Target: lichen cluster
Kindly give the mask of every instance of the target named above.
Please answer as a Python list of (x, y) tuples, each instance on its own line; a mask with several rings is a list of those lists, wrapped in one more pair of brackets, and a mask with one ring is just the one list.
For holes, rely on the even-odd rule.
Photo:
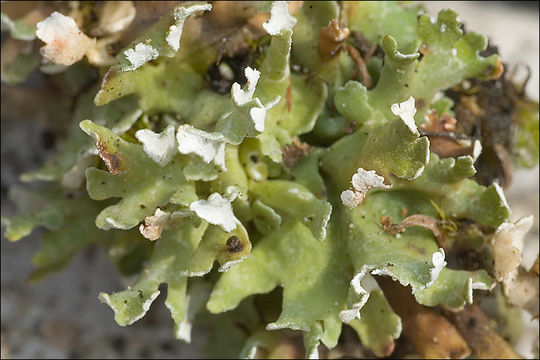
[[(35, 211), (2, 218), (6, 238), (16, 242), (40, 225), (48, 229), (34, 258), (36, 280), (63, 267), (83, 247), (96, 242), (105, 249), (121, 273), (135, 279), (127, 289), (111, 294), (101, 293), (98, 298), (112, 308), (117, 324), (130, 325), (143, 317), (159, 294), (166, 288), (166, 304), (175, 323), (174, 337), (190, 342), (192, 324), (209, 327), (210, 355), (233, 356), (292, 356), (283, 346), (294, 337), (285, 328), (302, 333), (306, 356), (313, 358), (337, 346), (345, 323), (356, 331), (363, 347), (378, 356), (390, 356), (403, 332), (423, 357), (482, 355), (487, 351), (481, 340), (494, 342), (507, 356), (515, 351), (494, 331), (472, 335), (459, 329), (477, 296), (501, 298), (498, 313), (501, 318), (517, 307), (538, 313), (538, 265), (530, 271), (520, 266), (523, 237), (532, 224), (531, 217), (509, 224), (510, 211), (501, 186), (507, 183), (509, 161), (516, 166), (534, 166), (538, 160), (538, 104), (532, 102), (508, 79), (498, 54), (486, 55), (487, 38), (473, 32), (465, 32), (454, 11), (444, 9), (434, 19), (418, 5), (392, 2), (273, 2), (201, 3), (174, 4), (148, 27), (132, 4), (92, 4), (15, 21), (2, 13), (2, 25), (18, 43), (29, 42), (1, 71), (4, 84), (22, 83), (36, 68), (78, 89), (72, 121), (62, 126), (67, 134), (55, 156), (40, 169), (20, 176), (23, 182), (46, 181), (45, 187), (34, 192), (16, 186), (11, 193), (13, 201), (37, 206)], [(504, 84), (511, 107), (507, 116), (509, 141), (478, 134), (487, 120), (482, 102), (490, 83)], [(450, 340), (428, 345), (420, 334), (431, 326), (436, 334), (444, 325)], [(418, 322), (425, 313), (434, 323)]]

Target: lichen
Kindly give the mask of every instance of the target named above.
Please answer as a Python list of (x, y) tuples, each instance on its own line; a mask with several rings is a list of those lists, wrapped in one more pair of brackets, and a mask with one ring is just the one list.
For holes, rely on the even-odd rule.
[[(165, 283), (167, 290), (166, 306), (174, 320), (174, 337), (189, 342), (194, 323), (209, 326), (213, 354), (254, 357), (298, 354), (293, 333), (301, 333), (307, 358), (318, 358), (322, 343), (328, 349), (338, 346), (344, 323), (357, 333), (362, 345), (380, 357), (390, 356), (402, 343), (395, 340), (403, 336), (424, 347), (427, 322), (451, 334), (462, 355), (475, 351), (473, 340), (450, 326), (450, 319), (468, 312), (478, 289), (488, 298), (495, 287), (514, 306), (534, 311), (538, 274), (520, 266), (523, 236), (530, 226), (530, 217), (509, 223), (510, 208), (499, 182), (479, 183), (482, 157), (497, 146), (460, 130), (466, 125), (459, 111), (464, 104), (454, 101), (462, 84), (498, 79), (502, 70), (499, 55), (481, 56), (488, 43), (482, 35), (464, 31), (455, 11), (444, 9), (434, 19), (414, 5), (391, 2), (301, 2), (243, 2), (241, 11), (225, 10), (221, 4), (173, 4), (150, 25), (133, 5), (104, 4), (94, 21), (81, 14), (76, 19), (56, 12), (37, 24), (35, 35), (46, 43), (40, 54), (56, 64), (58, 83), (74, 93), (72, 122), (64, 126), (66, 137), (53, 158), (43, 168), (21, 175), (21, 181), (48, 181), (41, 194), (12, 190), (14, 202), (39, 204), (17, 216), (1, 217), (7, 239), (17, 241), (38, 226), (46, 227), (42, 250), (35, 256), (35, 280), (66, 265), (83, 246), (96, 242), (105, 247), (122, 274), (135, 275), (127, 289), (98, 297), (112, 309), (118, 325), (131, 325), (146, 315)], [(528, 167), (538, 162), (538, 107), (520, 95), (509, 133), (517, 147), (496, 150)], [(40, 63), (37, 51), (32, 59), (2, 76), (2, 82), (22, 82)], [(32, 42), (25, 25), (2, 14), (2, 23), (15, 38)], [(411, 302), (411, 314), (401, 312), (400, 300)], [(471, 97), (466, 99), (479, 115), (482, 111)], [(480, 260), (469, 265), (462, 253)], [(444, 343), (434, 350), (449, 353)], [(104, 9), (116, 9), (118, 13), (107, 14)]]

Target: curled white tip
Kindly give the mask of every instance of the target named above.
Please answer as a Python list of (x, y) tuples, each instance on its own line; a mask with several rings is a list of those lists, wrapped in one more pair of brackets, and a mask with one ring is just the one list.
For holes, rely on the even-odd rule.
[(410, 96), (407, 100), (398, 104), (397, 102), (391, 106), (391, 110), (393, 114), (401, 118), (410, 130), (415, 134), (419, 135), (419, 133), (414, 120), (414, 115), (416, 114), (415, 101), (414, 97)]
[(264, 30), (270, 35), (277, 35), (287, 30), (291, 30), (295, 26), (297, 22), (296, 18), (290, 15), (287, 2), (285, 1), (274, 1), (271, 8), (269, 20), (263, 24)]

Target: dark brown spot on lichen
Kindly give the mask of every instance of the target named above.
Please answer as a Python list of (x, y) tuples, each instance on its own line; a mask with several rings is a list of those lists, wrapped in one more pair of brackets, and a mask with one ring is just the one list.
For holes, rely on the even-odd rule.
[(117, 175), (121, 171), (122, 163), (120, 155), (110, 152), (107, 148), (106, 144), (104, 143), (96, 132), (92, 132), (93, 137), (96, 139), (96, 146), (100, 157), (104, 162), (108, 169), (113, 175)]
[(291, 111), (292, 101), (292, 87), (290, 82), (286, 92), (286, 103), (287, 111), (289, 112)]
[(239, 236), (234, 235), (230, 237), (229, 238), (226, 243), (227, 247), (229, 253), (234, 253), (242, 251), (244, 246), (243, 245), (238, 237)]
[(302, 142), (295, 137), (293, 140), (291, 145), (286, 145), (283, 149), (283, 161), (285, 166), (289, 169), (299, 160), (303, 157), (307, 156), (313, 149), (306, 143)]
[[(115, 73), (115, 70), (112, 66), (105, 74), (103, 78), (102, 84), (102, 88), (106, 87), (106, 86), (110, 81)], [(111, 89), (114, 89), (114, 87), (111, 87)]]

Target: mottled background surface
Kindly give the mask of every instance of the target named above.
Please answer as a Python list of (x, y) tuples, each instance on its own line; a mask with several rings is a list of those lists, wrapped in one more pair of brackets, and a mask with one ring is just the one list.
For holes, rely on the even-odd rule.
[[(82, 253), (62, 272), (52, 276), (37, 284), (27, 285), (25, 281), (32, 269), (31, 258), (38, 248), (41, 231), (37, 230), (31, 236), (17, 243), (9, 243), (2, 235), (1, 244), (1, 358), (75, 358), (79, 357), (130, 358), (146, 358), (153, 357), (168, 358), (197, 356), (204, 335), (196, 329), (192, 337), (194, 344), (188, 345), (174, 339), (172, 335), (173, 322), (163, 303), (164, 297), (159, 297), (145, 318), (124, 329), (114, 323), (112, 310), (98, 301), (97, 296), (100, 291), (112, 292), (124, 289), (125, 285), (100, 248), (89, 248)], [(442, 8), (450, 7), (457, 10), (468, 29), (485, 34), (498, 46), (504, 62), (510, 64), (523, 63), (530, 66), (533, 74), (527, 90), (531, 97), (538, 100), (539, 94), (539, 42), (538, 29), (539, 25), (538, 6), (535, 1), (528, 4), (499, 2), (431, 2), (426, 4), (427, 11), (433, 15)], [(1, 152), (1, 177), (2, 197), (1, 210), (3, 215), (13, 214), (14, 208), (5, 198), (7, 187), (15, 182), (22, 172), (35, 169), (41, 165), (50, 154), (43, 146), (43, 126), (31, 118), (31, 106), (28, 110), (29, 117), (13, 121), (3, 121), (12, 104), (2, 93)], [(535, 224), (528, 236), (528, 250), (525, 255), (530, 257), (538, 247), (538, 219), (539, 187), (538, 168), (528, 171), (515, 171), (513, 183), (506, 194), (513, 211), (512, 220), (532, 213), (535, 217)]]

